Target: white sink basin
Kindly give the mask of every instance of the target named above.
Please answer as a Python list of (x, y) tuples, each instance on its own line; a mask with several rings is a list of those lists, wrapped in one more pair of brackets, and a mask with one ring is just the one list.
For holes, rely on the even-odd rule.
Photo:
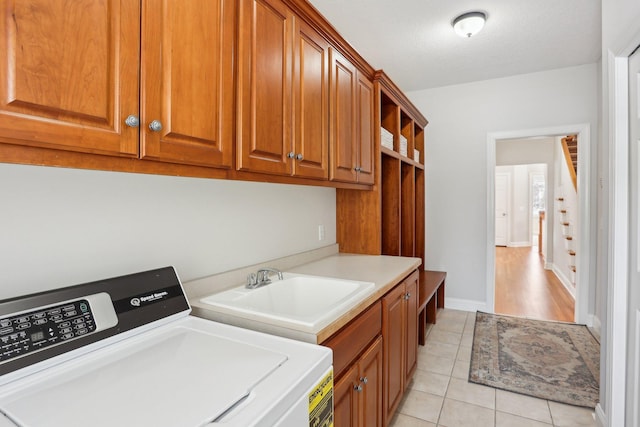
[(307, 332), (315, 332), (325, 326), (336, 316), (358, 303), (373, 287), (373, 283), (285, 273), (282, 281), (272, 276), (273, 283), (254, 289), (247, 289), (242, 286), (218, 293), (201, 299), (201, 303), (207, 304), (213, 310), (232, 315)]

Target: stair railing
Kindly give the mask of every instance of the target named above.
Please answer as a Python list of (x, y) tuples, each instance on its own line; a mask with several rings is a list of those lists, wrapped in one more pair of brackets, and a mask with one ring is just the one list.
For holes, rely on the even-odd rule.
[[(566, 163), (571, 177), (574, 188), (577, 192), (577, 177), (576, 170), (569, 148), (568, 143), (576, 141), (576, 135), (573, 135), (562, 138), (562, 146)], [(576, 146), (577, 148), (577, 141)]]

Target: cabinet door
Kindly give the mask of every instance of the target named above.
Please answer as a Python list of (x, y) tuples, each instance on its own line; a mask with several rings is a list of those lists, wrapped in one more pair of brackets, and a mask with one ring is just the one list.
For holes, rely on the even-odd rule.
[(401, 283), (382, 298), (383, 317), (384, 376), (385, 389), (384, 392), (384, 413), (385, 423), (388, 424), (403, 395), (404, 389), (404, 359), (405, 355), (404, 346), (405, 340), (404, 336), (405, 332), (405, 286)]
[(358, 427), (359, 406), (358, 395), (354, 388), (358, 382), (359, 376), (358, 365), (356, 364), (350, 368), (334, 386), (334, 427)]
[(418, 282), (419, 274), (416, 270), (410, 277), (405, 280), (405, 290), (407, 295), (406, 306), (406, 344), (405, 367), (405, 387), (410, 381), (414, 373), (417, 366), (418, 338)]
[[(236, 2), (231, 0), (144, 0), (142, 25), (141, 128), (141, 156), (145, 158), (198, 165), (231, 167), (233, 156), (233, 48), (235, 41)], [(153, 120), (160, 121), (162, 129), (154, 131), (150, 130), (149, 125)]]
[(296, 157), (293, 161), (293, 175), (299, 176), (328, 179), (328, 153), (329, 137), (328, 128), (329, 112), (328, 43), (317, 31), (303, 21), (298, 19), (296, 25), (295, 37), (293, 114), (295, 119), (294, 146), (293, 150)]
[(7, 142), (85, 152), (137, 156), (139, 129), (125, 126), (124, 121), (128, 115), (138, 115), (138, 84), (140, 7), (139, 2), (126, 0), (101, 1), (79, 0), (65, 2), (46, 0), (2, 1), (0, 42), (0, 140)]
[(382, 408), (383, 394), (383, 361), (382, 336), (377, 339), (362, 356), (359, 363), (360, 369), (360, 382), (364, 383), (361, 396), (362, 402), (360, 416), (360, 427), (381, 427), (383, 424), (383, 406)]
[(353, 182), (357, 181), (356, 164), (356, 138), (357, 134), (356, 115), (356, 86), (357, 72), (356, 67), (334, 49), (330, 48), (331, 79), (330, 84), (330, 103), (331, 107), (330, 128), (330, 180)]
[(356, 146), (357, 150), (357, 182), (364, 184), (374, 184), (375, 179), (374, 170), (374, 107), (373, 101), (374, 97), (373, 88), (373, 84), (362, 74), (358, 72), (357, 85), (357, 117), (358, 129)]
[(293, 35), (293, 14), (281, 0), (241, 0), (239, 14), (238, 49), (237, 136), (237, 169), (242, 170), (291, 175), (291, 162), (287, 155), (291, 152), (292, 130), (291, 118)]

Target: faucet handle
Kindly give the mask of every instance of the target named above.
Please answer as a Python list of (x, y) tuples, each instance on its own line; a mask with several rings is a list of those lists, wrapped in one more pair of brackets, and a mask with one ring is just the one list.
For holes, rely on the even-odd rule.
[(267, 269), (262, 269), (258, 271), (257, 276), (257, 283), (260, 284), (267, 284), (271, 283), (271, 279), (269, 277), (269, 270)]
[(250, 273), (247, 277), (247, 282), (246, 287), (250, 288), (251, 287), (255, 287), (257, 284), (258, 283), (257, 276), (255, 273)]

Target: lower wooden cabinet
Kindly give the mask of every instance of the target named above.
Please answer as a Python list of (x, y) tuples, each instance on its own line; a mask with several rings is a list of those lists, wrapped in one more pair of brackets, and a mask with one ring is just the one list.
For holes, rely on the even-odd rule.
[(385, 295), (382, 299), (382, 332), (384, 340), (384, 378), (383, 417), (386, 425), (390, 422), (403, 396), (407, 385), (414, 373), (417, 365), (418, 326), (417, 321), (418, 296), (417, 294), (419, 273), (415, 271), (403, 281)]
[(404, 281), (407, 294), (406, 305), (406, 341), (405, 346), (406, 350), (405, 357), (405, 389), (413, 376), (417, 367), (418, 337), (418, 307), (419, 297), (418, 293), (419, 285), (419, 273), (416, 271)]
[(337, 382), (334, 388), (334, 426), (339, 427), (374, 427), (383, 425), (382, 409), (383, 381), (383, 366), (382, 337), (379, 336), (367, 349), (351, 368)]
[(419, 272), (415, 270), (401, 282), (330, 338), (320, 344), (333, 349), (333, 364), (336, 381), (334, 387), (334, 423), (336, 427), (380, 427), (388, 425), (396, 410), (415, 371), (417, 364), (418, 334), (418, 286)]

